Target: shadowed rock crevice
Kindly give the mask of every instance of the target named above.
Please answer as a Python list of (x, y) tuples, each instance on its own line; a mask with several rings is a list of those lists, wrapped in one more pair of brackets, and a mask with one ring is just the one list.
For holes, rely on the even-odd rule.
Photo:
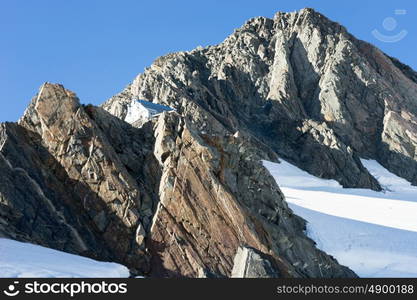
[[(9, 211), (6, 215), (9, 219), (4, 233), (18, 240), (35, 242), (41, 245), (68, 252), (86, 255), (95, 258), (116, 260), (116, 256), (106, 247), (99, 237), (100, 231), (91, 218), (83, 212), (83, 200), (87, 198), (97, 198), (97, 195), (81, 184), (69, 178), (60, 164), (40, 145), (35, 142), (40, 142), (40, 137), (35, 133), (30, 132), (17, 124), (6, 124), (2, 132), (6, 135), (0, 157), (6, 164), (7, 171), (2, 167), (1, 197)], [(12, 232), (23, 232), (24, 236), (13, 236)], [(103, 249), (100, 254), (94, 252), (90, 249)], [(103, 203), (101, 209), (105, 208)]]

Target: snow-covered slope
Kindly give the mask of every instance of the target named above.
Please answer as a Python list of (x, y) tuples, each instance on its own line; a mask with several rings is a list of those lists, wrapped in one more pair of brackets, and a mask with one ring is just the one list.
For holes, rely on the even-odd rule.
[(130, 103), (128, 104), (127, 109), (127, 113), (125, 118), (125, 122), (132, 123), (136, 122), (140, 120), (140, 121), (144, 122), (161, 113), (165, 111), (171, 111), (175, 110), (170, 107), (163, 105), (143, 100), (138, 100), (132, 99)]
[(417, 277), (417, 187), (412, 186), (409, 182), (389, 172), (375, 161), (361, 160), (364, 165), (385, 189), (384, 193), (361, 189), (344, 189), (335, 180), (324, 180), (313, 176), (284, 161), (279, 164), (264, 161), (265, 166), (275, 178), (293, 211), (308, 221), (307, 234), (316, 241), (319, 248), (334, 256), (340, 263), (348, 266), (359, 275), (365, 277)]
[(125, 122), (131, 123), (135, 122), (139, 120), (148, 120), (151, 116), (151, 114), (149, 110), (148, 110), (136, 100), (132, 100), (129, 104), (127, 108), (127, 114), (125, 118)]
[(62, 252), (47, 248), (35, 245), (2, 238), (0, 238), (0, 277), (97, 277), (102, 278), (129, 277), (129, 270), (124, 266), (116, 263), (100, 262), (87, 258)]

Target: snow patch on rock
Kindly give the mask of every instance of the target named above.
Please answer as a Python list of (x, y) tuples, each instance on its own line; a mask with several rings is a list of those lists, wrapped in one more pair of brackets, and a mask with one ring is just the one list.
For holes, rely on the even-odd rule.
[(145, 100), (140, 100), (132, 99), (130, 103), (128, 104), (127, 109), (127, 113), (125, 119), (125, 121), (131, 124), (140, 121), (143, 123), (160, 114), (165, 111), (174, 111), (171, 107), (155, 103), (150, 102)]

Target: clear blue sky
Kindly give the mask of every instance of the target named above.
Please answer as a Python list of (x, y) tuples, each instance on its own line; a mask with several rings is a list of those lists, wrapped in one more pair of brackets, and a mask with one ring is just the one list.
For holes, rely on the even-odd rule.
[[(397, 0), (362, 1), (294, 0), (264, 0), (182, 1), (167, 1), (153, 0), (147, 1), (65, 0), (0, 0), (0, 121), (15, 121), (21, 116), (25, 108), (40, 86), (45, 81), (61, 83), (78, 94), (83, 103), (98, 104), (118, 92), (157, 57), (175, 51), (190, 50), (200, 45), (204, 46), (219, 43), (249, 18), (257, 16), (272, 17), (276, 11), (292, 11), (307, 7), (312, 7), (341, 24), (359, 38), (375, 44), (387, 53), (417, 69), (417, 34), (417, 1)], [(387, 43), (377, 40), (370, 32), (376, 28), (382, 34), (391, 36), (407, 29), (408, 35), (397, 43)], [(395, 15), (394, 9), (406, 9), (406, 15)], [(395, 30), (391, 18), (383, 26), (383, 21), (392, 16), (397, 22)]]

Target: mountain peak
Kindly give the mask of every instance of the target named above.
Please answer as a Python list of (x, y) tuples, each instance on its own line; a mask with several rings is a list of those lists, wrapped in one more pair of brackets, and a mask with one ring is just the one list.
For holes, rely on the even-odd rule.
[(66, 119), (71, 119), (80, 106), (80, 102), (75, 93), (66, 89), (60, 84), (56, 84), (45, 82), (39, 89), (38, 94), (34, 97), (18, 123), (26, 126), (36, 132), (40, 133), (40, 130), (45, 130), (48, 128), (50, 121), (56, 121), (57, 118)]
[[(345, 186), (380, 188), (376, 181), (361, 164), (358, 157), (379, 159), (382, 164), (413, 182), (417, 184), (417, 175), (414, 161), (400, 168), (387, 157), (392, 157), (390, 146), (384, 146), (387, 138), (398, 145), (405, 142), (413, 144), (405, 135), (400, 141), (381, 133), (393, 119), (387, 111), (399, 112), (405, 110), (414, 113), (416, 105), (414, 99), (417, 89), (415, 73), (371, 45), (356, 39), (341, 26), (309, 7), (299, 11), (289, 13), (279, 12), (271, 19), (260, 17), (252, 19), (218, 45), (209, 47), (201, 51), (181, 52), (165, 56), (135, 78), (128, 91), (131, 95), (170, 106), (185, 114), (199, 108), (207, 112), (228, 129), (234, 131), (248, 130), (286, 159), (316, 175), (336, 179)], [(329, 138), (329, 144), (337, 145), (328, 153), (322, 150), (312, 159), (303, 156), (305, 149), (299, 148), (292, 138), (288, 139), (289, 129), (294, 138), (312, 136), (303, 142), (311, 146)], [(125, 105), (120, 97), (105, 103), (106, 109), (123, 112)], [(349, 167), (337, 166), (336, 161), (344, 161)], [(396, 123), (411, 126), (410, 121), (400, 120)], [(412, 160), (413, 155), (405, 150), (405, 156)], [(319, 166), (318, 161), (325, 162), (326, 166)], [(396, 87), (401, 86), (401, 93)]]
[(347, 33), (346, 28), (342, 26), (338, 23), (331, 20), (319, 12), (311, 8), (304, 8), (300, 10), (295, 12), (277, 12), (273, 18), (279, 29), (285, 29), (289, 27), (293, 29), (298, 31), (307, 30), (310, 28), (317, 28), (324, 35), (330, 34), (331, 35), (339, 34), (340, 32)]

